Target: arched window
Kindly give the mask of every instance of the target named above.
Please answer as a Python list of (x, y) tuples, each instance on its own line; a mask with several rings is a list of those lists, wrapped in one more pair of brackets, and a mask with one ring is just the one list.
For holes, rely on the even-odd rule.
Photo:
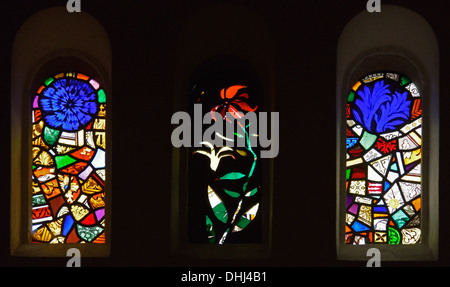
[(361, 12), (347, 24), (339, 40), (337, 59), (337, 228), (336, 244), (338, 260), (367, 260), (366, 250), (373, 247), (380, 249), (381, 260), (436, 260), (438, 245), (438, 214), (439, 78), (439, 50), (433, 31), (424, 19), (412, 11), (397, 6), (385, 5), (380, 13)]
[(64, 7), (43, 10), (29, 18), (22, 26), (16, 35), (12, 52), (11, 100), (12, 104), (11, 123), (12, 138), (11, 157), (11, 254), (18, 256), (66, 256), (67, 249), (74, 247), (79, 248), (81, 256), (109, 256), (111, 220), (110, 210), (111, 190), (111, 113), (106, 111), (111, 109), (111, 53), (109, 40), (103, 27), (91, 16), (86, 13), (68, 13)]
[[(193, 133), (191, 147), (173, 148), (172, 159), (171, 242), (172, 252), (176, 255), (206, 258), (260, 258), (269, 255), (271, 245), (272, 175), (273, 158), (255, 158), (254, 154), (259, 155), (257, 144), (230, 150), (224, 146), (231, 142), (224, 138), (234, 137), (237, 142), (247, 139), (258, 139), (252, 129), (255, 125), (244, 131), (237, 123), (234, 135), (220, 134), (216, 138), (224, 141), (223, 147), (195, 139), (194, 107), (202, 107), (202, 116), (217, 112), (216, 121), (222, 120), (224, 127), (231, 126), (222, 114), (229, 111), (233, 120), (241, 114), (246, 114), (255, 109), (255, 113), (263, 111), (269, 113), (274, 111), (274, 62), (273, 39), (269, 29), (260, 16), (240, 5), (222, 3), (217, 5), (211, 5), (200, 11), (185, 24), (175, 53), (174, 82), (174, 113), (181, 111), (190, 113)], [(206, 125), (202, 125), (201, 135), (216, 120), (212, 120)], [(227, 21), (230, 14), (241, 20), (239, 22)], [(225, 41), (231, 37), (233, 41)]]
[[(262, 162), (258, 140), (258, 127), (257, 118), (246, 121), (240, 121), (250, 112), (258, 112), (264, 108), (262, 104), (262, 92), (260, 83), (251, 67), (243, 61), (234, 57), (223, 56), (212, 59), (200, 66), (194, 76), (190, 87), (191, 107), (191, 119), (200, 118), (209, 113), (211, 116), (213, 125), (220, 123), (223, 132), (216, 132), (211, 137), (215, 141), (208, 141), (204, 140), (198, 143), (193, 139), (193, 146), (189, 155), (189, 189), (188, 193), (189, 215), (189, 242), (206, 242), (219, 244), (261, 242), (261, 212), (259, 208), (262, 196)], [(203, 136), (212, 125), (204, 123), (201, 133)], [(203, 230), (199, 230), (198, 226), (203, 226)], [(194, 131), (198, 128), (193, 126)]]

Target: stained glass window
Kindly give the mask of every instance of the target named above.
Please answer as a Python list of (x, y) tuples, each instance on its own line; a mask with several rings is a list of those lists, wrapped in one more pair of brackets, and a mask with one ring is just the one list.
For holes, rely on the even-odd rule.
[(415, 244), (421, 242), (421, 216), (422, 172), (422, 99), (418, 88), (410, 78), (399, 73), (382, 71), (366, 75), (355, 83), (348, 95), (346, 110), (347, 123), (346, 128), (346, 211), (345, 240), (346, 244), (362, 245), (371, 243), (380, 244)]
[[(256, 126), (256, 122), (247, 121), (243, 122), (238, 121), (250, 112), (255, 114), (261, 110), (260, 95), (260, 90), (249, 81), (227, 80), (211, 81), (203, 77), (203, 81), (197, 81), (193, 86), (191, 93), (191, 102), (192, 106), (200, 104), (204, 113), (210, 113), (213, 125), (220, 117), (223, 124), (223, 133), (216, 132), (214, 138), (223, 140), (223, 146), (217, 146), (214, 142), (202, 141), (199, 146), (191, 148), (189, 164), (189, 216), (188, 231), (190, 242), (218, 244), (261, 242), (261, 201), (262, 187), (260, 149), (256, 140), (259, 134), (253, 129), (252, 124)], [(234, 131), (232, 135), (226, 132), (231, 125)], [(204, 132), (212, 125), (204, 125), (202, 131)], [(246, 143), (239, 146), (238, 141)]]
[(96, 80), (82, 73), (70, 72), (65, 72), (47, 78), (37, 90), (32, 103), (32, 174), (31, 192), (32, 196), (31, 211), (32, 233), (32, 243), (105, 243), (105, 216), (106, 114), (106, 95), (104, 91)]

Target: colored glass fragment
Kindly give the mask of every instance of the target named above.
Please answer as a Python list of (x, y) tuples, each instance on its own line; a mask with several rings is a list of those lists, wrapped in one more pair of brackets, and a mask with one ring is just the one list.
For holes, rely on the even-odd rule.
[(217, 218), (218, 219), (223, 222), (226, 223), (228, 219), (228, 213), (221, 199), (217, 195), (211, 187), (208, 187), (208, 195), (209, 201), (214, 213)]
[(258, 188), (255, 188), (245, 194), (246, 197), (250, 197), (254, 195), (258, 192)]
[(237, 232), (243, 230), (256, 216), (256, 214), (258, 210), (259, 204), (257, 204), (252, 207), (240, 217), (235, 226), (232, 232)]
[(44, 139), (47, 144), (52, 145), (56, 142), (60, 134), (60, 131), (58, 130), (53, 129), (47, 126), (45, 126), (44, 131)]
[(105, 103), (106, 101), (106, 95), (103, 89), (100, 89), (98, 92), (98, 102), (101, 103)]
[(215, 232), (212, 221), (211, 220), (207, 214), (206, 217), (206, 228), (208, 240), (209, 243), (215, 243)]
[(221, 177), (220, 176), (220, 180), (234, 180), (242, 178), (246, 176), (245, 174), (237, 172), (231, 172), (226, 174)]

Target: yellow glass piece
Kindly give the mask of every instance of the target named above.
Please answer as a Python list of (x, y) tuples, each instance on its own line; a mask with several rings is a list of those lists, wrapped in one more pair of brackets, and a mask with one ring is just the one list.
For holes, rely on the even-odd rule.
[(358, 158), (353, 160), (347, 161), (346, 166), (348, 167), (359, 164), (363, 163), (363, 162), (362, 158)]
[(35, 146), (43, 147), (44, 149), (48, 149), (48, 147), (43, 140), (42, 137), (40, 137), (36, 138), (34, 141), (33, 139), (32, 145)]
[(49, 229), (45, 226), (39, 229), (33, 234), (33, 238), (36, 240), (40, 241), (47, 242), (50, 240), (51, 236)]
[(387, 233), (385, 232), (375, 232), (374, 235), (375, 235), (374, 237), (374, 241), (380, 243), (385, 243), (387, 240)]
[(408, 135), (419, 145), (421, 145), (421, 138), (417, 133), (413, 132), (412, 132)]
[(43, 130), (44, 124), (44, 122), (42, 121), (38, 122), (37, 124), (33, 124), (32, 129), (33, 129), (32, 133), (32, 137), (33, 139), (41, 135)]
[(361, 84), (361, 83), (359, 80), (352, 88), (355, 92), (359, 87)]
[(349, 193), (353, 194), (364, 195), (365, 195), (366, 188), (365, 185), (365, 181), (363, 180), (353, 180), (355, 181), (351, 181), (349, 191)]
[(57, 236), (61, 234), (61, 226), (63, 219), (64, 218), (61, 218), (56, 221), (55, 221), (48, 223), (48, 227), (50, 230), (52, 234)]
[(71, 147), (63, 145), (57, 145), (56, 148), (57, 152), (62, 155), (74, 150), (76, 148), (72, 147)]
[(38, 184), (38, 183), (33, 181), (32, 184), (32, 194), (35, 194), (41, 192), (41, 190)]
[(399, 205), (399, 201), (397, 199), (393, 198), (389, 200), (388, 205), (390, 207), (394, 209), (398, 207)]
[(363, 80), (365, 82), (363, 83), (368, 83), (384, 77), (383, 73), (375, 73), (377, 74), (373, 74), (369, 76)]
[(409, 164), (421, 159), (421, 148), (419, 148), (410, 152), (405, 152), (403, 158), (404, 156), (404, 161), (405, 165), (409, 165)]
[(95, 140), (96, 145), (104, 149), (106, 148), (106, 136), (105, 132), (95, 132), (95, 134), (96, 142)]
[[(54, 165), (54, 161), (53, 159), (48, 152), (44, 150), (44, 151), (41, 152), (37, 157), (33, 156), (35, 158), (33, 162), (34, 164), (44, 166), (50, 166)], [(35, 148), (33, 148), (33, 153), (35, 152)]]
[(105, 203), (103, 199), (105, 195), (105, 193), (100, 193), (102, 194), (93, 195), (89, 201), (90, 205), (95, 209), (97, 209), (105, 206)]
[(33, 147), (32, 150), (32, 158), (35, 159), (39, 153), (40, 152), (40, 148), (38, 147)]
[(102, 188), (98, 185), (96, 181), (90, 177), (82, 186), (82, 191), (87, 194), (93, 194), (102, 191)]
[(370, 206), (362, 205), (361, 205), (359, 213), (359, 220), (360, 220), (368, 225), (371, 225), (371, 218), (372, 210)]
[(75, 220), (79, 221), (80, 220), (89, 213), (89, 210), (86, 208), (80, 205), (72, 205), (71, 207), (71, 211), (75, 219)]
[(106, 106), (105, 104), (101, 104), (99, 107), (98, 116), (101, 117), (105, 117), (106, 115)]
[(101, 130), (105, 130), (106, 126), (106, 120), (104, 119), (96, 119), (94, 122), (93, 127), (94, 129)]

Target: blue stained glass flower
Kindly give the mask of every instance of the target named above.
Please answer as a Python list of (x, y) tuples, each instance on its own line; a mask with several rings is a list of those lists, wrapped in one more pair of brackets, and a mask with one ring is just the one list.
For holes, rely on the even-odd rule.
[(405, 123), (409, 119), (410, 113), (410, 102), (407, 97), (407, 90), (401, 93), (397, 91), (391, 92), (389, 84), (385, 84), (383, 79), (372, 84), (363, 86), (363, 88), (358, 91), (358, 95), (353, 110), (354, 119), (365, 127), (371, 132), (376, 133), (380, 133), (394, 130)]
[(62, 78), (54, 81), (43, 91), (39, 99), (39, 104), (42, 109), (43, 116), (46, 122), (49, 126), (57, 129), (61, 129), (65, 131), (75, 131), (87, 125), (93, 118), (96, 114), (98, 109), (97, 98), (95, 91), (90, 84), (81, 80), (73, 78)]

